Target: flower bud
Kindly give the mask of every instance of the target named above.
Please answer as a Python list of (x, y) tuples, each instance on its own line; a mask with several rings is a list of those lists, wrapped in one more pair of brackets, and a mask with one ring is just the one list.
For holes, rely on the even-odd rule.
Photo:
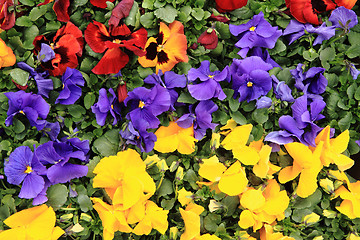
[(77, 223), (74, 225), (73, 226), (69, 231), (76, 233), (78, 233), (84, 230), (84, 228), (78, 223)]
[(160, 160), (160, 159), (157, 154), (153, 154), (155, 155), (147, 156), (146, 158), (144, 162), (145, 162), (147, 168), (149, 168), (153, 165), (159, 162)]
[(326, 193), (331, 194), (335, 193), (334, 192), (334, 185), (332, 181), (330, 179), (326, 178), (324, 179), (320, 179), (319, 183), (320, 185)]
[(164, 172), (169, 169), (165, 160), (166, 159), (163, 159), (158, 162), (156, 164), (158, 168), (161, 172)]
[(337, 214), (337, 212), (330, 210), (323, 210), (323, 216), (327, 217), (328, 218), (336, 218)]
[(119, 103), (121, 103), (126, 99), (128, 95), (126, 83), (125, 81), (121, 81), (117, 88), (117, 95)]
[(309, 225), (315, 224), (316, 223), (320, 220), (320, 216), (319, 215), (315, 213), (311, 213), (311, 214), (306, 215), (303, 220), (302, 223), (303, 223), (308, 226)]
[(223, 204), (219, 202), (218, 202), (215, 200), (211, 199), (209, 204), (208, 207), (210, 212), (214, 212), (215, 211), (223, 208)]
[(92, 221), (92, 217), (89, 215), (85, 213), (81, 213), (80, 217), (80, 221), (81, 220), (88, 222), (91, 222)]
[(218, 43), (218, 35), (217, 37), (216, 32), (214, 29), (210, 28), (202, 33), (199, 37), (197, 42), (204, 46), (207, 49), (214, 49), (217, 47)]
[(212, 136), (210, 143), (210, 147), (213, 151), (214, 150), (218, 148), (219, 148), (220, 144), (220, 135), (221, 137), (220, 133), (216, 133), (214, 132), (213, 131)]
[(170, 167), (170, 172), (174, 172), (178, 167), (179, 165), (179, 161), (173, 161)]
[(183, 167), (180, 166), (180, 168), (179, 166), (176, 172), (176, 181), (182, 181), (184, 176)]
[(177, 227), (171, 227), (170, 230), (170, 240), (176, 240), (177, 239), (178, 229)]
[(73, 214), (71, 213), (67, 214), (65, 214), (60, 217), (60, 221), (63, 222), (69, 220), (73, 218)]

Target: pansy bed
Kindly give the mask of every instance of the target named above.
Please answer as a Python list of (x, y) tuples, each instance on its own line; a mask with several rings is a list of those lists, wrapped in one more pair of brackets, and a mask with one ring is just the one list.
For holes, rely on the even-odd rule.
[(167, 239), (176, 240), (257, 239), (265, 240), (288, 239), (360, 239), (360, 165), (359, 161), (360, 139), (360, 77), (360, 44), (359, 5), (356, 0), (269, 0), (144, 0), (0, 0), (0, 183), (0, 240), (17, 239)]

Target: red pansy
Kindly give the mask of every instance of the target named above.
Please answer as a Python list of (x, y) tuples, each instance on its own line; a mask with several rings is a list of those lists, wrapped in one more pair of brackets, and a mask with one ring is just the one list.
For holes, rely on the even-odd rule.
[[(54, 5), (53, 4), (53, 9), (57, 17), (57, 20), (64, 22), (66, 22), (70, 21), (69, 12), (70, 0), (55, 0)], [(46, 0), (42, 3), (38, 4), (38, 6), (44, 5), (54, 1), (54, 0)]]
[(117, 73), (128, 63), (129, 59), (128, 55), (121, 50), (120, 47), (124, 47), (139, 56), (143, 55), (143, 51), (147, 40), (147, 31), (143, 28), (140, 29), (132, 33), (128, 27), (124, 24), (117, 27), (113, 27), (109, 33), (104, 24), (94, 21), (88, 25), (84, 33), (86, 41), (90, 47), (94, 52), (101, 53), (106, 52), (102, 58), (96, 66), (91, 70), (96, 74), (108, 74)]
[(4, 30), (7, 30), (13, 27), (15, 23), (15, 12), (14, 10), (10, 12), (9, 13), (8, 9), (10, 6), (14, 6), (14, 4), (13, 0), (0, 0), (0, 28)]
[(37, 55), (41, 48), (41, 42), (50, 45), (53, 49), (55, 53), (55, 58), (47, 62), (44, 62), (40, 65), (43, 69), (48, 71), (50, 75), (55, 76), (62, 75), (65, 71), (67, 67), (74, 68), (78, 67), (78, 61), (77, 56), (82, 56), (82, 50), (84, 46), (84, 40), (82, 36), (82, 32), (71, 22), (67, 22), (67, 24), (58, 30), (51, 43), (45, 36), (41, 35), (35, 38), (33, 43), (35, 47), (35, 55)]
[(110, 2), (114, 2), (114, 0), (90, 0), (90, 3), (95, 6), (101, 8), (106, 8), (107, 6), (106, 2), (108, 1)]
[(216, 4), (216, 7), (218, 11), (223, 12), (227, 12), (232, 11), (236, 9), (240, 8), (246, 5), (247, 4), (247, 0), (215, 0)]
[(217, 47), (218, 43), (218, 37), (214, 29), (210, 28), (209, 29), (201, 34), (198, 39), (197, 42), (204, 46), (207, 49), (214, 49)]

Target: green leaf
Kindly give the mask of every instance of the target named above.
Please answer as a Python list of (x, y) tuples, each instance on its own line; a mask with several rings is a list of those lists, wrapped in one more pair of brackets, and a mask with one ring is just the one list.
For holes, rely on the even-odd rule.
[(47, 6), (45, 5), (41, 5), (43, 6), (37, 7), (32, 8), (32, 9), (29, 14), (29, 19), (30, 17), (31, 21), (35, 21), (45, 14), (47, 11)]
[(141, 78), (145, 78), (150, 75), (154, 73), (151, 69), (152, 68), (143, 68), (142, 66), (138, 66), (137, 68), (137, 72), (138, 72)]
[(74, 0), (73, 3), (74, 1), (73, 5), (74, 3), (74, 9), (78, 8), (77, 7), (85, 5), (88, 1), (89, 0)]
[(238, 111), (234, 112), (230, 112), (231, 119), (232, 117), (235, 121), (237, 123), (241, 125), (243, 125), (247, 124), (247, 120), (245, 116)]
[(155, 27), (155, 23), (156, 23), (155, 17), (153, 12), (149, 12), (144, 14), (140, 17), (140, 23), (146, 28), (151, 28)]
[(11, 151), (12, 147), (11, 149), (11, 145), (10, 141), (6, 140), (2, 140), (0, 143), (0, 152), (3, 151)]
[(323, 63), (323, 61), (326, 62), (332, 61), (335, 57), (336, 53), (334, 48), (331, 48), (330, 47), (323, 49), (320, 53), (320, 59)]
[(189, 22), (187, 21), (191, 20), (191, 16), (190, 16), (192, 9), (189, 5), (181, 7), (179, 11), (178, 16), (179, 21), (180, 21), (184, 23)]
[(25, 126), (20, 120), (16, 119), (15, 118), (13, 122), (14, 128), (14, 132), (18, 134), (23, 132), (25, 130)]
[(262, 124), (266, 122), (267, 120), (268, 122), (268, 109), (264, 108), (260, 109), (256, 109), (252, 114), (252, 119), (256, 122), (260, 124)]
[(360, 45), (352, 45), (350, 48), (349, 47), (345, 53), (349, 58), (354, 58), (360, 56)]
[(86, 212), (93, 209), (93, 207), (92, 203), (90, 199), (87, 195), (83, 194), (79, 194), (77, 198), (77, 200), (80, 206), (81, 211)]
[(359, 101), (360, 99), (360, 85), (356, 90), (354, 96), (355, 99)]
[(170, 5), (166, 5), (164, 8), (160, 8), (154, 11), (155, 16), (160, 19), (167, 23), (172, 23), (175, 19), (177, 15), (178, 14), (176, 9)]
[(47, 205), (48, 205), (54, 208), (55, 211), (64, 205), (67, 200), (68, 194), (68, 190), (66, 186), (62, 184), (57, 184), (48, 188), (47, 193), (47, 199), (48, 197)]
[(338, 121), (338, 124), (341, 132), (345, 131), (345, 130), (350, 128), (351, 120), (352, 122), (353, 117), (351, 112), (347, 112), (347, 114), (342, 118)]
[(15, 68), (10, 71), (10, 75), (14, 81), (18, 84), (22, 86), (25, 86), (27, 83), (29, 79), (30, 74), (26, 71), (23, 70), (19, 68)]
[(33, 25), (32, 21), (31, 20), (28, 16), (22, 16), (16, 19), (16, 25), (18, 26), (29, 27)]
[(296, 209), (301, 209), (310, 208), (316, 205), (321, 201), (322, 195), (321, 191), (318, 188), (313, 194), (306, 198), (297, 197), (295, 200), (293, 207)]
[(19, 0), (21, 4), (22, 3), (23, 5), (30, 6), (34, 6), (35, 4), (33, 0)]
[(220, 38), (224, 39), (228, 39), (232, 36), (231, 35), (229, 28), (229, 25), (222, 22), (216, 22), (216, 30), (219, 32)]
[(197, 100), (193, 98), (190, 94), (191, 93), (185, 92), (181, 92), (181, 93), (177, 101), (181, 103), (184, 103), (193, 104), (197, 102)]
[(80, 118), (82, 115), (86, 113), (86, 111), (82, 106), (78, 105), (69, 105), (68, 108), (69, 114), (76, 118)]
[(347, 34), (348, 38), (349, 41), (351, 45), (360, 45), (360, 34), (359, 32), (351, 31), (351, 32)]
[(229, 99), (229, 106), (231, 110), (232, 111), (234, 112), (238, 110), (240, 105), (240, 101), (239, 103), (238, 99), (235, 99), (231, 97)]
[(305, 51), (304, 50), (303, 55), (304, 59), (305, 59), (311, 62), (312, 61), (316, 59), (319, 55), (314, 49), (309, 49), (311, 50)]
[(32, 26), (26, 29), (25, 28), (24, 35), (24, 36), (26, 40), (31, 42), (32, 45), (33, 40), (34, 42), (35, 37), (39, 35), (39, 30), (37, 26), (36, 25), (32, 25)]
[(58, 30), (61, 26), (61, 23), (56, 21), (49, 21), (51, 22), (47, 22), (45, 27), (46, 31), (54, 31)]
[(142, 2), (142, 6), (143, 8), (153, 10), (154, 8), (154, 6), (155, 0), (145, 0)]
[(239, 204), (239, 197), (237, 196), (226, 196), (221, 202), (226, 208), (226, 215), (224, 216), (231, 216), (236, 210)]
[(119, 135), (119, 130), (117, 129), (113, 129), (108, 131), (103, 135), (98, 138), (94, 141), (93, 146), (101, 155), (107, 157), (107, 156), (116, 155), (119, 149), (119, 144), (120, 140)]
[(201, 21), (204, 17), (205, 13), (203, 9), (199, 8), (193, 8), (191, 14), (196, 20)]
[(159, 198), (163, 196), (169, 195), (173, 193), (173, 186), (171, 181), (166, 178), (164, 178), (159, 189), (158, 188), (157, 197)]
[(268, 51), (270, 55), (280, 54), (278, 53), (285, 51), (287, 48), (285, 44), (280, 39), (279, 38), (276, 43), (274, 48), (273, 49), (269, 49), (269, 51)]
[(140, 14), (139, 11), (139, 6), (137, 2), (135, 0), (134, 3), (129, 13), (129, 14), (125, 19), (125, 24), (128, 25), (135, 26), (136, 24), (137, 19), (137, 15)]
[(15, 201), (13, 197), (11, 196), (13, 195), (8, 194), (4, 196), (3, 196), (1, 200), (1, 202), (2, 204), (7, 206), (8, 207), (13, 211), (16, 211)]
[(94, 105), (96, 99), (95, 95), (91, 92), (89, 93), (87, 93), (84, 98), (84, 105), (86, 109), (90, 109), (92, 105)]
[(175, 198), (171, 198), (170, 200), (164, 199), (161, 201), (161, 206), (164, 210), (168, 210), (172, 209), (176, 200)]
[(213, 213), (211, 213), (205, 217), (204, 220), (204, 227), (207, 231), (211, 232), (215, 232), (218, 226), (221, 222), (221, 216), (218, 215)]

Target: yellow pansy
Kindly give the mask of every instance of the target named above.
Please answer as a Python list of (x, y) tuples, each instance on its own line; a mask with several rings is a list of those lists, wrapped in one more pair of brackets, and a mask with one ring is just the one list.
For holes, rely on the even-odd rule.
[(184, 206), (188, 204), (193, 201), (193, 196), (194, 194), (192, 192), (188, 191), (184, 188), (183, 188), (178, 191), (178, 200), (182, 206)]
[(343, 199), (343, 200), (339, 207), (337, 205), (336, 209), (343, 214), (347, 216), (351, 219), (358, 218), (360, 217), (360, 181), (359, 181), (352, 183), (351, 184), (349, 180), (347, 180), (347, 188), (343, 185), (338, 188), (335, 192), (335, 197), (341, 196), (339, 197)]
[(3, 40), (1, 38), (0, 41), (0, 70), (2, 67), (6, 67), (13, 66), (16, 62), (16, 58), (11, 48), (7, 46)]
[(241, 228), (246, 229), (252, 226), (254, 231), (258, 230), (262, 227), (264, 223), (272, 224), (276, 219), (280, 220), (284, 219), (284, 212), (288, 206), (289, 202), (289, 198), (287, 195), (286, 191), (280, 191), (280, 186), (274, 179), (268, 180), (268, 184), (264, 190), (260, 189), (248, 188), (240, 197), (240, 206), (245, 209), (240, 213), (240, 219), (238, 223)]
[(173, 152), (177, 149), (180, 154), (192, 154), (195, 150), (195, 143), (198, 140), (194, 138), (194, 131), (193, 126), (186, 128), (182, 128), (175, 122), (170, 122), (168, 127), (162, 126), (158, 129), (155, 133), (157, 137), (157, 141), (155, 142), (154, 149), (160, 152), (165, 153)]
[(48, 207), (48, 206), (44, 204), (42, 205), (23, 210), (16, 213), (7, 218), (4, 222), (11, 229), (0, 232), (0, 240), (18, 239), (41, 240), (54, 240), (58, 238), (65, 233), (61, 228), (55, 227), (56, 217), (55, 213), (52, 207)]
[(344, 171), (352, 167), (354, 163), (354, 161), (348, 157), (342, 154), (347, 148), (350, 139), (348, 130), (346, 130), (339, 135), (335, 138), (330, 139), (330, 126), (327, 126), (318, 134), (315, 140), (317, 146), (320, 142), (324, 142), (324, 145), (321, 154), (320, 158), (324, 166), (328, 166), (331, 164), (335, 164), (338, 166), (339, 170)]
[(283, 168), (279, 173), (279, 182), (283, 184), (296, 178), (300, 173), (300, 176), (297, 188), (297, 193), (299, 197), (305, 198), (309, 196), (314, 193), (318, 186), (317, 181), (317, 177), (322, 168), (322, 164), (320, 160), (320, 155), (322, 151), (323, 143), (324, 142), (320, 142), (317, 146), (313, 153), (309, 147), (301, 143), (295, 142), (284, 145), (289, 154), (293, 159), (293, 165)]
[(360, 238), (357, 234), (351, 233), (350, 233), (346, 239), (347, 240), (360, 240)]
[(295, 239), (291, 237), (285, 236), (282, 233), (278, 232), (273, 233), (273, 228), (271, 225), (267, 224), (265, 224), (263, 228), (260, 231), (260, 239), (263, 240), (295, 240)]
[[(219, 162), (218, 157), (214, 156), (208, 159), (203, 159), (203, 163), (200, 165), (199, 174), (202, 177), (210, 181), (209, 185), (216, 183), (218, 183), (218, 187), (220, 191), (229, 195), (234, 196), (238, 195), (243, 192), (246, 187), (248, 183), (248, 179), (246, 178), (246, 174), (244, 169), (238, 161), (232, 164), (228, 169), (221, 163)], [(233, 184), (235, 181), (237, 184)]]
[(132, 149), (129, 149), (118, 153), (116, 156), (102, 158), (93, 171), (96, 175), (93, 180), (93, 187), (98, 188), (104, 188), (112, 200), (112, 204), (121, 206), (124, 210), (130, 208), (142, 198), (150, 198), (154, 193), (156, 188), (153, 180), (146, 171), (146, 165), (136, 151)]
[(226, 125), (222, 126), (220, 129), (220, 134), (227, 136), (232, 130), (236, 128), (237, 124), (235, 120), (234, 119), (231, 119), (227, 120), (227, 121)]
[(205, 234), (203, 235), (202, 235), (198, 237), (194, 238), (194, 240), (221, 240), (220, 238), (214, 235), (209, 234)]
[(272, 148), (270, 146), (266, 145), (258, 146), (253, 146), (250, 142), (250, 147), (256, 148), (258, 152), (260, 160), (253, 166), (253, 172), (257, 177), (262, 178), (272, 178), (272, 175), (277, 172), (280, 171), (281, 167), (275, 165), (270, 162), (270, 156)]
[(185, 225), (185, 230), (183, 234), (181, 235), (180, 240), (192, 240), (196, 237), (200, 236), (200, 216), (199, 216), (204, 210), (204, 208), (194, 203), (190, 203), (186, 208), (185, 210), (181, 208), (180, 209), (180, 213), (184, 221)]
[(134, 233), (138, 235), (149, 234), (153, 228), (160, 232), (161, 234), (165, 234), (165, 233), (168, 228), (168, 223), (167, 219), (169, 210), (165, 210), (159, 207), (153, 202), (149, 200), (145, 202), (145, 214), (144, 218), (140, 221), (139, 222), (133, 230), (133, 234)]

